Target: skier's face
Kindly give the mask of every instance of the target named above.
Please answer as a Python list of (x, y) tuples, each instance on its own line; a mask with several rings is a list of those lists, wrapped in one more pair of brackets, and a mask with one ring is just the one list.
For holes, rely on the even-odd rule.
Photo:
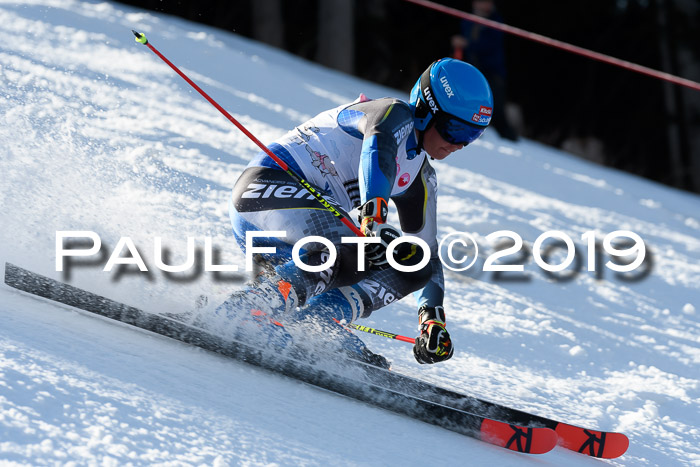
[(452, 144), (444, 140), (433, 125), (424, 133), (423, 144), (424, 148), (431, 158), (438, 160), (443, 160), (452, 153), (462, 148), (467, 144)]

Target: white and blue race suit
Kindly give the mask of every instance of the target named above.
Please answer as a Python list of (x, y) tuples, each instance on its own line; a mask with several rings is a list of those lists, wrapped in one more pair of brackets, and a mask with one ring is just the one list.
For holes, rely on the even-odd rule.
[[(393, 200), (403, 233), (419, 237), (430, 246), (431, 258), (426, 268), (415, 273), (402, 273), (394, 269), (357, 271), (357, 245), (341, 244), (341, 238), (354, 236), (351, 230), (276, 164), (269, 156), (262, 152), (251, 161), (235, 185), (230, 204), (230, 212), (234, 233), (241, 248), (245, 248), (246, 231), (286, 231), (287, 237), (256, 241), (256, 246), (276, 246), (276, 253), (264, 258), (275, 265), (277, 272), (292, 284), (302, 303), (306, 302), (311, 310), (315, 304), (332, 305), (336, 318), (351, 322), (416, 291), (419, 305), (442, 306), (444, 285), (442, 266), (437, 256), (436, 223), (437, 179), (426, 153), (418, 148), (411, 109), (405, 102), (389, 97), (375, 100), (357, 101), (323, 112), (295, 128), (267, 146), (297, 174), (316, 188), (344, 214), (375, 197)], [(307, 236), (323, 236), (337, 246), (338, 260), (327, 272), (313, 273), (300, 270), (291, 261), (291, 250), (294, 243)], [(324, 263), (328, 256), (322, 244), (306, 244), (304, 262), (311, 265)]]

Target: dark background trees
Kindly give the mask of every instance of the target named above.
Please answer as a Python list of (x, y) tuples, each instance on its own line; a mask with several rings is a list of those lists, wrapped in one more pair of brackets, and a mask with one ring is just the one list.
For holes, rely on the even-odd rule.
[[(506, 36), (507, 90), (510, 101), (519, 112), (521, 133), (526, 137), (569, 150), (587, 158), (679, 188), (700, 192), (700, 93), (516, 37)], [(420, 72), (436, 58), (450, 55), (450, 37), (459, 31), (459, 19), (399, 0), (242, 0), (233, 2), (217, 0), (124, 0), (123, 2), (201, 22), (268, 43), (308, 59), (408, 93)], [(496, 1), (499, 12), (507, 24), (699, 82), (700, 74), (700, 3), (695, 0), (589, 0), (585, 2), (564, 2), (560, 0)], [(440, 0), (441, 4), (470, 12), (470, 1)]]

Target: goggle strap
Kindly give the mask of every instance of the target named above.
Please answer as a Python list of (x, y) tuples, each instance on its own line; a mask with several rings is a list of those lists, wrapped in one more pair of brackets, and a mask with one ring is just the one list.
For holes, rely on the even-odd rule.
[[(433, 117), (443, 112), (439, 105), (436, 98), (430, 82), (430, 71), (435, 63), (434, 61), (429, 68), (421, 75), (420, 82), (420, 93), (425, 99), (427, 106), (427, 111), (432, 113)], [(430, 103), (434, 104), (434, 108)]]

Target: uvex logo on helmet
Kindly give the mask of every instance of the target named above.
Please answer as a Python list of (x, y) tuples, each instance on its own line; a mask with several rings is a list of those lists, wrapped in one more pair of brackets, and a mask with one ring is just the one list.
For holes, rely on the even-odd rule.
[(454, 93), (446, 77), (442, 76), (440, 79), (440, 83), (441, 82), (446, 93), (448, 98), (454, 97)]
[(430, 107), (431, 111), (433, 114), (437, 114), (439, 110), (435, 101), (434, 100), (430, 87), (426, 87), (425, 89), (424, 87), (424, 94)]

